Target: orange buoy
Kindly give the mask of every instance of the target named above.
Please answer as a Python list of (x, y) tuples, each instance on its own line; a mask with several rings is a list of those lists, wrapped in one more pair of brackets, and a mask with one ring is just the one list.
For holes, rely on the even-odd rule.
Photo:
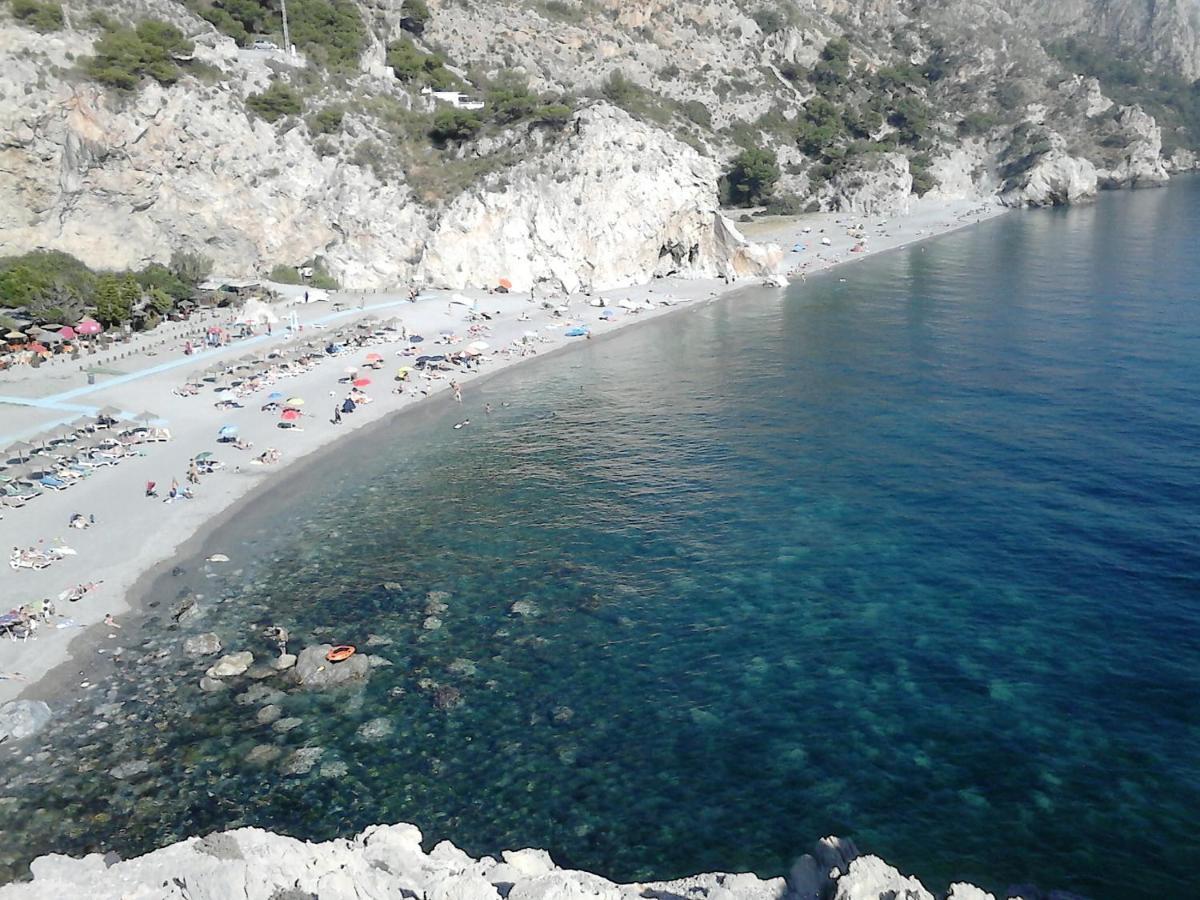
[(326, 655), (327, 660), (333, 662), (338, 662), (346, 660), (355, 654), (356, 648), (351, 645), (340, 645), (332, 648)]

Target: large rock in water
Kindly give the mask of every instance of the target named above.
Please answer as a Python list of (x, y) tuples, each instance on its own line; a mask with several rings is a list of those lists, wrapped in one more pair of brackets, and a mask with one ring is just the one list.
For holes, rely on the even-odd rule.
[(321, 690), (346, 684), (368, 680), (371, 668), (370, 658), (367, 654), (358, 653), (346, 660), (334, 663), (327, 660), (326, 655), (333, 647), (328, 644), (306, 647), (298, 656), (295, 667), (291, 671), (292, 677), (299, 686), (311, 690)]
[(0, 706), (0, 740), (7, 739), (18, 740), (34, 735), (43, 729), (51, 721), (52, 713), (49, 706), (42, 701), (24, 700), (14, 700)]
[(236, 676), (245, 673), (253, 662), (253, 654), (249, 651), (243, 651), (221, 657), (217, 662), (205, 672), (208, 678), (218, 679)]

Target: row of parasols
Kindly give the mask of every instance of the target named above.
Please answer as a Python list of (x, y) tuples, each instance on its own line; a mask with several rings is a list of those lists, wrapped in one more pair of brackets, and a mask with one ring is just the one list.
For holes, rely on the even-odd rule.
[(50, 346), (100, 334), (104, 327), (96, 320), (89, 317), (83, 319), (75, 326), (52, 324), (27, 326), (24, 331), (13, 329), (4, 334), (4, 339), (12, 349), (21, 349), (40, 354), (47, 354), (51, 352)]
[(112, 406), (106, 406), (95, 414), (82, 416), (70, 423), (53, 428), (27, 441), (19, 441), (6, 448), (0, 458), (0, 467), (28, 462), (34, 454), (52, 452), (68, 443), (74, 451), (90, 443), (97, 446), (113, 441), (111, 434), (98, 434), (100, 430), (110, 429), (124, 421), (130, 423), (128, 430), (150, 427), (165, 421), (155, 413), (146, 410), (132, 417)]

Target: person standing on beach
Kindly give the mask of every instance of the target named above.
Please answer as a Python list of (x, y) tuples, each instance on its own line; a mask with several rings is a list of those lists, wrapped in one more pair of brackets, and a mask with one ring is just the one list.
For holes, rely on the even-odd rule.
[(190, 484), (199, 484), (199, 471), (195, 459), (193, 458), (189, 460), (186, 478)]
[(462, 397), (461, 388), (457, 381), (452, 380), (450, 383), (450, 387), (453, 393), (455, 400), (461, 404), (462, 402)]
[(341, 408), (340, 405), (335, 404), (334, 415), (333, 413), (332, 424), (341, 424), (342, 420)]

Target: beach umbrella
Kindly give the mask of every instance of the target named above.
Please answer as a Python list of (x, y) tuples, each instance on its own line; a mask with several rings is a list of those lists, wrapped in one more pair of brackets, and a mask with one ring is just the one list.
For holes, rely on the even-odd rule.
[(344, 368), (344, 374), (354, 375), (358, 372), (358, 368), (355, 366), (349, 366)]
[(423, 336), (419, 335), (410, 335), (409, 340), (410, 343), (415, 344), (423, 342), (424, 340)]
[(368, 378), (359, 378), (352, 381), (353, 386), (358, 387), (363, 387), (367, 386), (371, 384), (371, 380)]
[(119, 409), (110, 405), (104, 407), (97, 411), (96, 415), (97, 419), (106, 419), (115, 420), (122, 415), (122, 411)]
[(23, 441), (18, 441), (12, 445), (5, 451), (7, 455), (6, 458), (16, 458), (22, 463), (27, 461), (28, 452), (34, 448), (31, 443)]
[(89, 317), (84, 317), (75, 328), (75, 331), (80, 334), (87, 335), (95, 335), (101, 333), (103, 329), (99, 322)]
[(24, 341), (26, 336), (22, 333), (17, 331), (10, 331), (4, 335), (5, 339), (12, 341)]
[(218, 433), (219, 437), (236, 437), (239, 431), (239, 426), (232, 424), (225, 424), (220, 428)]
[(215, 454), (210, 451), (205, 451), (196, 455), (194, 458), (197, 462), (202, 462), (213, 458)]
[(293, 422), (299, 419), (301, 415), (300, 411), (295, 409), (285, 409), (281, 414), (281, 421), (289, 422)]
[(610, 308), (606, 308), (602, 312), (599, 317), (604, 320), (609, 320), (615, 317), (617, 314), (615, 310)]
[(281, 400), (285, 397), (281, 392), (275, 391), (269, 394), (267, 398), (268, 402), (273, 402)]
[(35, 342), (28, 345), (27, 349), (35, 353), (41, 354), (45, 354), (49, 353), (48, 349), (43, 344)]
[(155, 413), (148, 411), (144, 411), (135, 417), (135, 418), (142, 421), (148, 425), (152, 421), (161, 421), (161, 417)]
[(368, 354), (366, 358), (367, 362), (375, 362), (382, 361), (383, 359), (382, 355), (378, 353), (373, 352)]
[(468, 348), (477, 352), (482, 352), (487, 350), (491, 347), (487, 342), (480, 340), (468, 344)]
[(511, 280), (505, 277), (503, 277), (498, 280), (498, 286), (507, 290), (511, 290), (513, 286)]
[(301, 398), (297, 397), (292, 397), (294, 398), (290, 398), (286, 401), (286, 405), (292, 407), (300, 407), (304, 405), (305, 401)]
[(585, 336), (589, 334), (589, 330), (587, 328), (580, 326), (569, 328), (564, 332), (564, 336), (573, 337)]

